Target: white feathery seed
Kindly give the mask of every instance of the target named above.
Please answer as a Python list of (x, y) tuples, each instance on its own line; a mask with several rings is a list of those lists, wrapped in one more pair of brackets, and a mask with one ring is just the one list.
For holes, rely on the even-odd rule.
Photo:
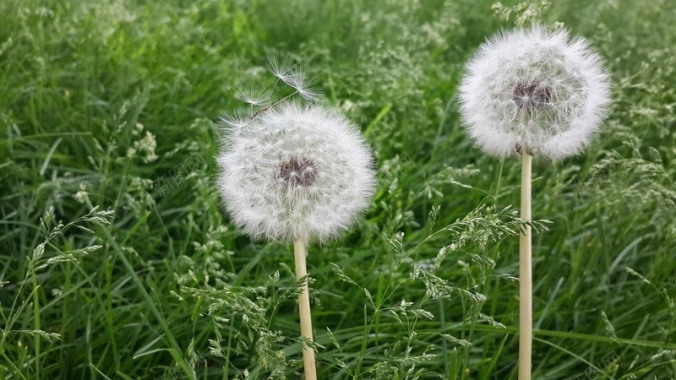
[(273, 92), (267, 91), (255, 90), (253, 86), (244, 86), (243, 88), (235, 91), (235, 98), (243, 102), (252, 106), (266, 106), (270, 101)]
[(266, 56), (267, 60), (267, 64), (270, 71), (276, 78), (286, 83), (290, 80), (293, 72), (292, 65), (290, 58), (286, 55), (280, 55), (273, 52), (268, 52)]
[(291, 73), (285, 83), (296, 90), (301, 97), (305, 99), (310, 101), (314, 101), (318, 99), (322, 94), (317, 90), (312, 88), (312, 80), (310, 80), (305, 72), (301, 68), (297, 68), (297, 69)]
[(267, 62), (269, 70), (276, 78), (295, 90), (297, 94), (306, 100), (311, 101), (317, 101), (321, 96), (321, 92), (313, 87), (313, 78), (308, 77), (307, 73), (300, 66), (294, 65), (289, 57), (285, 55), (279, 55), (271, 52), (267, 54)]
[(568, 32), (563, 27), (551, 32), (541, 26), (534, 26), (528, 29), (519, 29), (498, 34), (483, 44), (468, 64), (459, 89), (463, 122), (471, 135), (485, 152), (501, 158), (516, 155), (520, 149), (526, 149), (529, 153), (555, 160), (577, 153), (586, 145), (605, 117), (610, 103), (610, 92), (607, 74), (602, 65), (600, 56), (590, 49), (588, 42), (581, 38), (570, 39)]
[(323, 242), (336, 237), (352, 225), (358, 213), (367, 209), (375, 189), (375, 174), (370, 149), (354, 125), (336, 111), (319, 106), (303, 106), (293, 103), (283, 103), (258, 114), (245, 125), (236, 122), (224, 122), (225, 133), (223, 147), (216, 160), (221, 168), (218, 183), (225, 207), (236, 225), (256, 239), (273, 239), (289, 242), (301, 237), (306, 241), (313, 239)]

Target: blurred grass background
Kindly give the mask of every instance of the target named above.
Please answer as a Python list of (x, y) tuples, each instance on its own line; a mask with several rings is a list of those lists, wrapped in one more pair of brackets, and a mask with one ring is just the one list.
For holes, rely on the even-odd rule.
[[(342, 110), (361, 127), (376, 153), (380, 185), (372, 207), (355, 230), (336, 243), (310, 247), (309, 263), (320, 379), (516, 379), (518, 346), (518, 239), (513, 235), (519, 226), (512, 213), (519, 205), (519, 163), (483, 157), (460, 126), (455, 93), (464, 63), (485, 38), (513, 23), (527, 8), (515, 8), (508, 21), (495, 16), (492, 1), (456, 0), (241, 1), (3, 0), (0, 4), (0, 324), (0, 379), (66, 379), (299, 378), (302, 370), (290, 246), (250, 242), (221, 211), (214, 183), (219, 115), (239, 108), (232, 91), (243, 86), (270, 88), (273, 82), (265, 67), (265, 54), (272, 50), (288, 54), (314, 76), (328, 103)], [(534, 239), (534, 379), (672, 379), (676, 377), (676, 249), (675, 124), (676, 10), (668, 0), (573, 0), (531, 4), (540, 23), (560, 22), (591, 41), (612, 73), (614, 109), (586, 154), (555, 164), (542, 161), (534, 167), (533, 217), (553, 221)], [(72, 224), (51, 233), (59, 221)]]

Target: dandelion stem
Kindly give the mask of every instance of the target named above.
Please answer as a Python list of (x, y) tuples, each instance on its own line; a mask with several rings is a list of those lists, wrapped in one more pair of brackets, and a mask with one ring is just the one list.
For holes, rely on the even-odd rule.
[[(531, 380), (532, 330), (532, 237), (530, 225), (527, 225), (524, 231), (520, 236), (520, 274), (519, 278), (520, 298), (520, 318), (519, 341), (519, 380)], [(532, 157), (525, 147), (522, 151), (522, 174), (521, 197), (521, 218), (527, 221), (531, 221), (531, 179)]]
[[(312, 341), (313, 335), (311, 315), (308, 284), (306, 280), (303, 286), (303, 291), (298, 297), (301, 331), (301, 335)], [(305, 242), (303, 238), (296, 238), (294, 245), (295, 268), (297, 280), (307, 276), (306, 259), (306, 253)], [(305, 377), (306, 380), (317, 380), (316, 371), (315, 353), (313, 348), (303, 346), (303, 357)]]

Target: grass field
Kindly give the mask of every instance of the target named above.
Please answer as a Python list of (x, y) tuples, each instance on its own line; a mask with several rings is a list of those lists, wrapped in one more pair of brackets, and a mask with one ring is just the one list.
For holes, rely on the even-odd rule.
[[(265, 71), (265, 56), (270, 51), (285, 53), (308, 70), (329, 105), (339, 108), (360, 127), (374, 150), (380, 182), (372, 206), (349, 235), (333, 243), (310, 246), (308, 259), (319, 379), (516, 379), (518, 352), (518, 256), (519, 161), (501, 161), (482, 155), (460, 125), (456, 89), (465, 62), (486, 37), (515, 23), (519, 10), (506, 21), (493, 14), (492, 0), (283, 1), (157, 0), (2, 0), (0, 12), (0, 379), (296, 379), (302, 371), (292, 246), (251, 241), (223, 214), (215, 184), (219, 117), (240, 107), (232, 92), (244, 86), (271, 88), (275, 79)], [(588, 38), (612, 74), (613, 109), (594, 142), (584, 154), (555, 164), (536, 159), (533, 186), (533, 218), (552, 221), (534, 236), (534, 379), (676, 379), (676, 27), (676, 8), (668, 0), (558, 0), (534, 17), (544, 23), (562, 22), (575, 33)]]

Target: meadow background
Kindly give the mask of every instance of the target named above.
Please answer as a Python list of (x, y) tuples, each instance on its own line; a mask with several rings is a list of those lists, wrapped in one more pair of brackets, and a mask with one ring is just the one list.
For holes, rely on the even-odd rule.
[(241, 107), (232, 92), (241, 87), (271, 88), (274, 78), (266, 73), (265, 56), (268, 51), (287, 53), (313, 76), (327, 103), (339, 108), (358, 124), (374, 149), (379, 173), (379, 189), (368, 212), (345, 238), (323, 246), (311, 245), (308, 259), (319, 374), (321, 379), (516, 379), (518, 346), (518, 240), (519, 160), (499, 161), (482, 155), (460, 126), (456, 89), (465, 61), (487, 36), (525, 21), (560, 22), (591, 41), (612, 73), (613, 110), (591, 147), (581, 156), (558, 163), (535, 161), (532, 214), (546, 226), (534, 236), (534, 379), (676, 379), (676, 130), (676, 9), (670, 0), (579, 0), (496, 5), (490, 0), (289, 0), (283, 1), (161, 0), (1, 0), (0, 11), (0, 379), (295, 379), (302, 371), (291, 246), (253, 242), (236, 229), (220, 208), (214, 181), (219, 140), (218, 117)]

